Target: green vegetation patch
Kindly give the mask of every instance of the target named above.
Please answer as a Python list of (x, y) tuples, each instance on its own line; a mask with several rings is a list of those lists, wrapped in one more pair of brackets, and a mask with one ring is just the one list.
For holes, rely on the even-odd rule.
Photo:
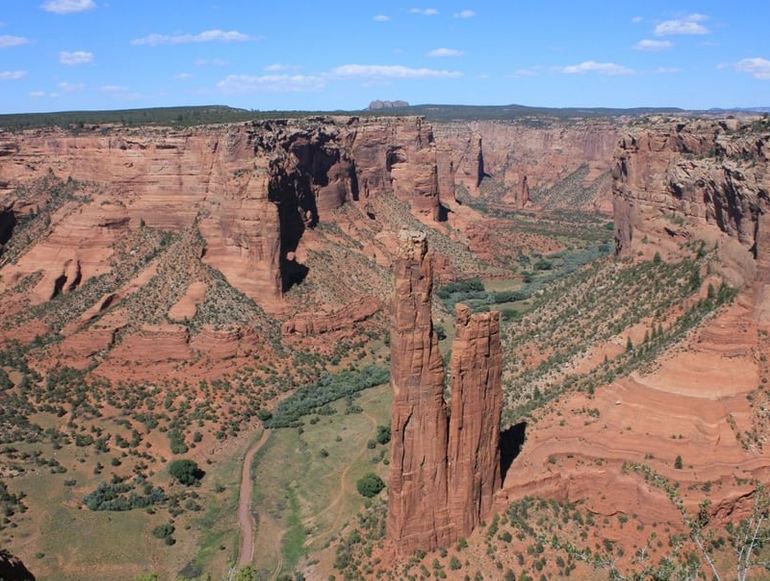
[(271, 418), (265, 421), (266, 426), (272, 428), (281, 428), (297, 426), (301, 417), (334, 401), (351, 396), (365, 389), (388, 382), (389, 370), (385, 368), (369, 365), (359, 370), (348, 370), (333, 374), (325, 374), (316, 382), (301, 388), (278, 405)]

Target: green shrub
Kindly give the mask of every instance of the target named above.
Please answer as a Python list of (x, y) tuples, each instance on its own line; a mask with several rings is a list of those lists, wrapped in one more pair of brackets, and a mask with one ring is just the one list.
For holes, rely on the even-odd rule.
[(187, 486), (193, 485), (202, 479), (205, 473), (201, 470), (195, 461), (188, 459), (180, 459), (171, 462), (168, 469), (170, 474), (179, 482)]
[(370, 498), (375, 496), (385, 488), (385, 483), (380, 477), (373, 473), (368, 473), (359, 479), (356, 486), (359, 493), (366, 498)]
[(391, 436), (391, 430), (390, 426), (382, 425), (378, 425), (375, 439), (379, 444), (384, 445), (390, 442)]
[(164, 539), (171, 536), (175, 531), (175, 527), (169, 523), (165, 523), (158, 526), (153, 529), (152, 533), (154, 537), (160, 539)]

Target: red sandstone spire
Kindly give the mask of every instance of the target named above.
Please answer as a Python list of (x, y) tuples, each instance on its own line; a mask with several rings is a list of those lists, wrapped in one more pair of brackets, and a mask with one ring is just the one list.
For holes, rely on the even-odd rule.
[(451, 378), (451, 411), (449, 431), (448, 472), (450, 517), (458, 535), (468, 535), (490, 512), (493, 495), (501, 485), (499, 439), (502, 402), (501, 374), (502, 366), (498, 312), (472, 314), (466, 305), (456, 305), (456, 337), (453, 344), (450, 368)]
[(457, 306), (457, 336), (453, 346), (452, 369), (452, 418), (448, 420), (444, 398), (444, 369), (431, 319), (433, 272), (425, 235), (418, 232), (402, 232), (400, 252), (395, 268), (395, 292), (391, 338), (391, 383), (393, 390), (391, 455), (387, 529), (388, 536), (400, 553), (407, 553), (419, 549), (429, 550), (448, 545), (469, 532), (489, 513), (493, 495), (500, 486), (499, 431), (502, 400), (501, 381), (501, 357), (498, 313), (472, 314), (466, 306)]
[(430, 549), (448, 545), (453, 539), (449, 525), (447, 507), (447, 414), (443, 397), (444, 383), (443, 365), (431, 318), (433, 274), (433, 256), (428, 250), (425, 234), (417, 232), (401, 232), (400, 237), (400, 253), (395, 265), (395, 291), (391, 337), (391, 384), (394, 395), (392, 410), (392, 434), (387, 527), (388, 535), (404, 553), (419, 548)]

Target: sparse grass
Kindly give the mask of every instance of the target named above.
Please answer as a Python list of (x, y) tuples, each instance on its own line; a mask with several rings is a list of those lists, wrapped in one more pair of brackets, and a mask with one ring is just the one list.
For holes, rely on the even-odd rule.
[[(304, 553), (322, 548), (362, 508), (364, 501), (356, 490), (355, 482), (367, 472), (376, 471), (383, 475), (387, 468), (381, 463), (371, 463), (387, 446), (377, 445), (373, 451), (366, 446), (378, 424), (388, 423), (391, 392), (388, 386), (380, 386), (362, 391), (355, 401), (363, 413), (345, 414), (347, 405), (342, 400), (331, 404), (335, 411), (333, 415), (320, 415), (317, 422), (306, 421), (301, 433), (297, 428), (275, 429), (268, 442), (258, 455), (253, 470), (255, 479), (254, 502), (259, 524), (256, 539), (255, 566), (259, 570), (272, 572), (281, 561), (283, 572), (290, 572)], [(328, 456), (321, 456), (320, 449), (327, 450)]]

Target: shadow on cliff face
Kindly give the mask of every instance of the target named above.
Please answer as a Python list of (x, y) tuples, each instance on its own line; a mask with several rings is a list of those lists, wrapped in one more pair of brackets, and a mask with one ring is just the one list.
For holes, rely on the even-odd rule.
[(306, 229), (314, 227), (318, 222), (318, 212), (309, 179), (305, 176), (281, 176), (270, 185), (269, 198), (278, 205), (280, 226), (280, 267), (283, 293), (287, 291), (293, 286), (302, 282), (310, 269), (295, 260), (294, 254)]
[(17, 222), (14, 211), (4, 211), (0, 213), (0, 245), (4, 245), (10, 240)]
[(0, 579), (7, 581), (35, 581), (35, 577), (26, 567), (21, 560), (14, 556), (4, 549), (0, 549)]
[(519, 454), (526, 438), (526, 422), (522, 422), (512, 426), (500, 433), (500, 464), (501, 480), (504, 484), (507, 473), (513, 462)]

